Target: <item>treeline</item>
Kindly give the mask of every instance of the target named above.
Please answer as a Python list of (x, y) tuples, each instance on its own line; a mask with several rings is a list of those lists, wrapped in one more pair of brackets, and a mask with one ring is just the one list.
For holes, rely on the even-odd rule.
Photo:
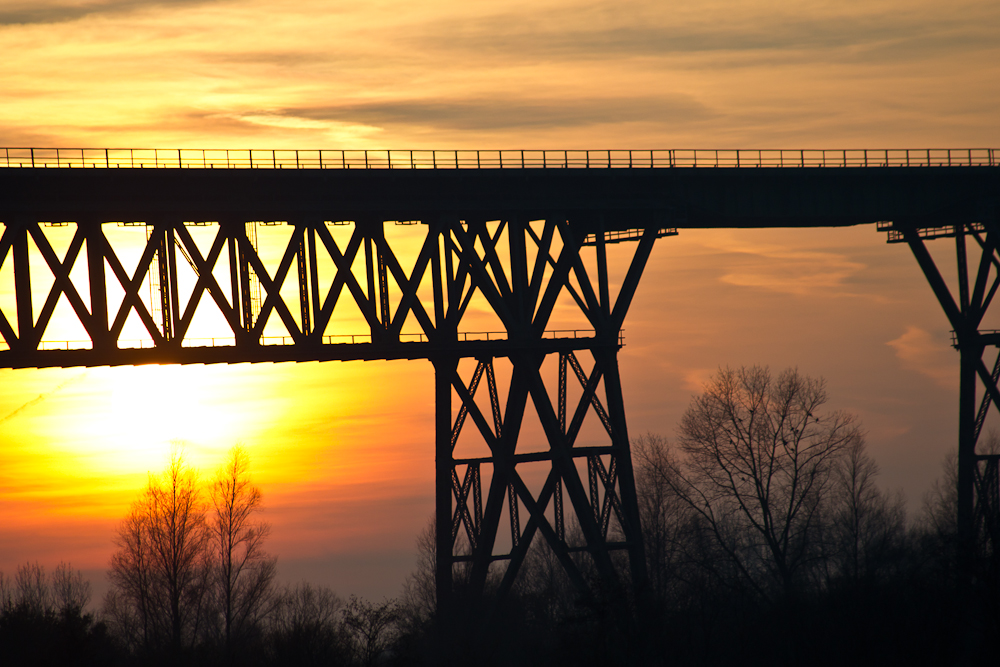
[(237, 446), (209, 485), (204, 486), (176, 454), (160, 477), (153, 477), (118, 529), (109, 575), (112, 588), (103, 603), (101, 617), (128, 665), (229, 665), (266, 666), (373, 665), (394, 640), (400, 611), (393, 600), (375, 604), (352, 596), (346, 602), (329, 589), (304, 583), (283, 589), (275, 586), (276, 558), (263, 549), (271, 527), (257, 518), (263, 500), (259, 488), (252, 484), (247, 454)]
[(176, 453), (163, 473), (153, 476), (117, 530), (109, 572), (111, 588), (97, 613), (88, 611), (90, 584), (67, 564), (62, 564), (49, 576), (39, 564), (21, 565), (12, 579), (0, 573), (0, 665), (24, 666), (73, 665), (127, 666), (231, 665), (271, 667), (337, 665), (366, 667), (387, 656), (398, 636), (404, 613), (395, 601), (372, 603), (353, 596), (345, 601), (327, 588), (303, 584), (279, 588), (275, 583), (276, 559), (263, 548), (270, 526), (256, 518), (263, 502), (260, 490), (251, 483), (247, 454), (236, 447), (211, 482), (204, 485)]
[[(866, 450), (862, 428), (853, 414), (827, 410), (824, 383), (790, 370), (774, 376), (765, 368), (722, 369), (688, 408), (672, 441), (651, 433), (633, 440), (632, 447), (646, 558), (647, 582), (638, 593), (625, 584), (632, 577), (623, 551), (615, 552), (622, 585), (608, 587), (589, 567), (584, 548), (570, 552), (591, 583), (590, 593), (578, 592), (544, 539), (535, 539), (510, 594), (499, 604), (463, 598), (464, 571), (454, 572), (461, 615), (441, 619), (436, 608), (433, 524), (418, 539), (418, 564), (398, 601), (344, 600), (328, 589), (305, 584), (281, 589), (274, 584), (275, 559), (263, 549), (269, 526), (257, 519), (262, 497), (250, 479), (246, 454), (236, 448), (211, 483), (202, 486), (178, 457), (150, 483), (120, 526), (109, 573), (112, 587), (97, 616), (86, 612), (89, 586), (65, 564), (48, 577), (36, 564), (21, 567), (13, 579), (0, 577), (0, 664), (347, 666), (472, 664), (481, 665), (743, 665), (992, 664), (1000, 644), (1000, 559), (985, 539), (974, 562), (958, 567), (956, 465), (952, 457), (917, 517), (907, 520), (903, 498), (878, 486), (878, 468)], [(583, 547), (583, 535), (567, 526), (568, 545)], [(998, 452), (998, 438), (991, 437), (981, 449)], [(500, 562), (487, 589), (499, 582)]]
[(37, 562), (20, 565), (12, 578), (0, 573), (0, 664), (15, 667), (170, 665), (236, 665), (369, 666), (390, 655), (400, 636), (404, 615), (399, 604), (392, 600), (374, 604), (354, 596), (345, 601), (327, 588), (306, 584), (270, 589), (257, 619), (244, 627), (234, 650), (227, 653), (223, 638), (221, 610), (215, 623), (206, 623), (205, 631), (178, 650), (170, 647), (168, 642), (156, 648), (135, 642), (134, 631), (120, 627), (119, 610), (106, 607), (96, 614), (86, 610), (91, 599), (90, 584), (67, 564), (60, 564), (49, 576)]
[(0, 664), (14, 666), (27, 665), (44, 667), (68, 664), (94, 665), (115, 664), (119, 655), (118, 649), (105, 624), (96, 620), (93, 614), (86, 611), (91, 598), (90, 584), (68, 564), (61, 562), (51, 574), (46, 574), (45, 569), (37, 563), (28, 563), (19, 567), (12, 577), (0, 572)]

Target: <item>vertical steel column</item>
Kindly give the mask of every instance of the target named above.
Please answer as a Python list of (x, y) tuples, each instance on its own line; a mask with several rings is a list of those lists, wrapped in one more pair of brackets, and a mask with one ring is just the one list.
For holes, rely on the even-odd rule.
[(90, 226), (86, 234), (88, 269), (93, 330), (89, 332), (95, 349), (105, 349), (116, 346), (116, 342), (110, 339), (106, 280), (105, 275), (105, 253), (106, 241), (100, 223)]
[[(374, 235), (369, 230), (365, 235), (363, 242), (365, 249), (367, 288), (368, 301), (365, 305), (372, 315), (369, 319), (372, 335), (372, 342), (379, 342), (384, 339), (385, 327), (379, 328), (374, 325), (375, 320), (381, 322), (378, 303), (376, 295), (376, 274), (377, 270), (373, 255)], [(368, 223), (369, 229), (375, 223)], [(381, 266), (381, 257), (379, 253), (379, 263)]]
[[(318, 272), (318, 268), (316, 242), (316, 234), (314, 225), (310, 224), (307, 228), (308, 258), (310, 275), (312, 310), (314, 318), (318, 317), (322, 309)], [(321, 340), (323, 333), (321, 330), (318, 335)], [(323, 224), (322, 220), (317, 224)]]
[(161, 309), (161, 321), (164, 339), (168, 341), (173, 338), (172, 323), (176, 321), (173, 315), (173, 306), (172, 271), (171, 259), (173, 255), (173, 239), (172, 230), (167, 231), (162, 224), (155, 224), (154, 232), (158, 237), (157, 262), (159, 274)]
[(379, 231), (380, 231), (379, 243), (376, 249), (379, 286), (380, 320), (383, 327), (386, 331), (390, 328), (392, 314), (390, 307), (388, 288), (388, 273), (382, 246), (384, 243), (383, 229), (380, 225)]
[(295, 232), (297, 239), (297, 250), (296, 255), (299, 290), (300, 312), (300, 323), (303, 335), (309, 336), (311, 330), (310, 311), (309, 272), (306, 243), (307, 227), (297, 226)]
[(959, 309), (961, 317), (961, 328), (956, 327), (956, 335), (959, 341), (960, 361), (959, 428), (958, 459), (958, 507), (957, 526), (960, 543), (959, 548), (960, 566), (965, 569), (971, 566), (975, 551), (975, 540), (973, 520), (977, 403), (976, 392), (976, 379), (978, 367), (983, 355), (983, 347), (979, 340), (978, 330), (979, 318), (970, 303), (965, 225), (955, 225), (956, 264), (959, 292)]
[(974, 481), (976, 469), (976, 442), (975, 435), (976, 411), (976, 379), (978, 366), (981, 361), (983, 349), (974, 335), (967, 332), (958, 335), (960, 358), (959, 412), (958, 457), (958, 492), (957, 524), (960, 567), (968, 572), (973, 563), (976, 550), (975, 529), (973, 522), (974, 488)]
[[(242, 317), (244, 330), (248, 332), (253, 329), (253, 304), (251, 290), (251, 269), (247, 249), (246, 251), (241, 243), (239, 250), (239, 265)], [(250, 246), (255, 247), (256, 230), (253, 222), (246, 222), (244, 226), (244, 234)], [(253, 230), (253, 238), (251, 238), (251, 230)]]
[[(238, 235), (227, 231), (228, 238), (227, 240), (230, 275), (231, 301), (236, 318), (238, 317), (241, 330), (246, 330), (246, 323), (244, 319), (244, 310), (242, 306), (241, 291), (241, 279), (243, 274), (240, 268), (242, 264), (242, 254), (239, 249)], [(237, 335), (237, 344), (242, 337)], [(224, 226), (223, 229), (228, 231), (228, 226)], [(219, 233), (224, 233), (221, 229)]]
[(32, 304), (28, 245), (28, 232), (27, 225), (25, 224), (16, 229), (12, 245), (14, 262), (15, 295), (17, 312), (18, 338), (18, 345), (26, 348), (35, 346), (34, 327)]
[(161, 265), (161, 274), (165, 267), (169, 270), (169, 292), (171, 321), (175, 324), (179, 324), (181, 320), (179, 291), (177, 271), (175, 229), (171, 223), (166, 229), (166, 241), (167, 255), (169, 262), (168, 266)]
[(629, 557), (629, 563), (634, 589), (637, 597), (644, 595), (647, 579), (647, 572), (637, 495), (629, 441), (627, 430), (627, 423), (617, 357), (617, 346), (594, 352), (595, 356), (603, 366), (605, 387), (608, 405), (608, 414), (616, 440), (611, 444), (615, 450), (614, 458), (617, 468), (620, 498), (626, 523), (622, 527)]
[(435, 540), (436, 560), (435, 583), (438, 613), (447, 620), (453, 616), (453, 550), (454, 542), (452, 534), (452, 474), (454, 467), (452, 447), (451, 399), (452, 393), (452, 379), (457, 369), (457, 357), (437, 357), (432, 360), (435, 372)]

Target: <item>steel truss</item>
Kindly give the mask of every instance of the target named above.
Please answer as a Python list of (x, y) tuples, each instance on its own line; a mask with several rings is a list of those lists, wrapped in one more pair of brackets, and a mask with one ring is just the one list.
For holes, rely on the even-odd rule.
[[(1000, 455), (996, 452), (981, 454), (976, 451), (991, 406), (1000, 411), (1000, 349), (990, 364), (986, 348), (1000, 348), (1000, 330), (981, 330), (982, 323), (1000, 287), (1000, 225), (994, 220), (940, 225), (934, 227), (896, 222), (879, 224), (879, 230), (888, 232), (890, 243), (907, 243), (949, 320), (953, 330), (953, 343), (960, 353), (959, 441), (958, 454), (958, 512), (957, 521), (960, 555), (963, 567), (972, 574), (981, 573), (983, 565), (996, 575), (1000, 564)], [(953, 294), (925, 245), (925, 240), (953, 237), (956, 251), (958, 300)]]
[[(618, 587), (619, 574), (611, 552), (626, 551), (633, 584), (641, 587), (645, 579), (645, 565), (617, 359), (621, 325), (658, 231), (643, 231), (616, 300), (611, 303), (604, 233), (596, 235), (596, 276), (589, 274), (579, 252), (584, 239), (574, 239), (566, 226), (546, 224), (540, 236), (526, 224), (514, 222), (509, 229), (509, 273), (497, 262), (496, 239), (483, 226), (469, 227), (485, 248), (483, 255), (472, 255), (473, 236), (459, 237), (460, 250), (485, 289), (497, 314), (501, 313), (508, 332), (524, 341), (539, 341), (555, 304), (555, 291), (539, 287), (548, 265), (552, 270), (552, 281), (565, 286), (595, 331), (595, 342), (587, 348), (594, 360), (588, 372), (573, 349), (558, 353), (558, 386), (554, 401), (541, 369), (548, 353), (528, 344), (507, 355), (510, 379), (505, 402), (500, 401), (493, 356), (481, 355), (470, 377), (462, 378), (455, 355), (435, 356), (437, 421), (437, 589), (439, 604), (447, 612), (458, 575), (462, 591), (476, 601), (491, 591), (499, 601), (510, 591), (535, 535), (539, 532), (575, 586), (583, 593), (593, 593), (593, 572), (602, 586)], [(549, 445), (543, 451), (519, 452), (516, 445), (530, 401)], [(483, 457), (455, 457), (456, 446), (469, 418), (489, 452)], [(608, 442), (601, 446), (575, 446), (585, 418), (591, 411), (599, 418)], [(517, 466), (539, 462), (548, 466), (540, 490), (533, 491)], [(579, 542), (567, 539), (566, 508), (580, 530)], [(564, 245), (558, 258), (552, 258), (549, 249), (557, 229)], [(475, 401), (484, 379), (489, 400), (488, 413)], [(571, 374), (580, 387), (579, 399), (571, 403), (568, 388)], [(511, 538), (499, 542), (504, 509)], [(525, 250), (529, 242), (538, 251), (530, 267)], [(452, 398), (457, 398), (458, 414), (452, 417)], [(580, 468), (586, 468), (586, 485)]]
[[(632, 584), (643, 586), (645, 565), (617, 357), (623, 321), (656, 238), (676, 232), (654, 227), (627, 232), (605, 231), (599, 219), (571, 224), (563, 218), (530, 221), (525, 218), (461, 220), (442, 216), (423, 221), (425, 234), (409, 270), (387, 240), (383, 219), (355, 220), (347, 241), (334, 239), (335, 224), (312, 218), (276, 222), (293, 227), (275, 268), (268, 269), (256, 244), (257, 224), (239, 219), (194, 223), (159, 216), (132, 224), (146, 228), (145, 241), (134, 270), (127, 270), (100, 221), (78, 222), (61, 258), (37, 221), (6, 221), (0, 241), (0, 271), (11, 255), (16, 311), (12, 320), (0, 309), (0, 332), (8, 349), (0, 351), (0, 367), (161, 363), (229, 363), (247, 361), (428, 358), (436, 374), (436, 502), (437, 594), (441, 610), (454, 609), (456, 588), (478, 601), (491, 591), (499, 601), (510, 591), (533, 541), (539, 534), (583, 594), (621, 585), (623, 565), (613, 554), (624, 552)], [(47, 349), (46, 333), (61, 300), (79, 320), (89, 340), (72, 349)], [(208, 343), (191, 335), (195, 313), (206, 305), (218, 311), (227, 329)], [(607, 245), (626, 241), (633, 251), (614, 300), (611, 293)], [(487, 310), (500, 322), (501, 336), (483, 340), (462, 332), (471, 310)], [(524, 417), (533, 408), (545, 440), (543, 448), (527, 452), (517, 448)], [(547, 329), (557, 306), (573, 321), (589, 324), (586, 334), (554, 335)], [(345, 304), (360, 312), (366, 332), (337, 333), (335, 316)], [(597, 417), (605, 443), (576, 445), (588, 413)], [(128, 318), (137, 316), (148, 343), (138, 347), (123, 346), (122, 335)], [(32, 278), (47, 270), (53, 282), (40, 308), (34, 306)], [(466, 457), (455, 454), (463, 434), (482, 445), (482, 455)], [(217, 225), (210, 244), (194, 242), (192, 225)], [(267, 327), (275, 321), (283, 333), (279, 344), (268, 344)], [(496, 375), (499, 362), (510, 373), (505, 395)], [(556, 360), (557, 382), (542, 372), (545, 359)], [(541, 480), (521, 472), (530, 465), (546, 467)], [(461, 359), (476, 360), (471, 376), (462, 368)], [(75, 267), (86, 265), (85, 279)], [(488, 396), (488, 410), (478, 403)]]

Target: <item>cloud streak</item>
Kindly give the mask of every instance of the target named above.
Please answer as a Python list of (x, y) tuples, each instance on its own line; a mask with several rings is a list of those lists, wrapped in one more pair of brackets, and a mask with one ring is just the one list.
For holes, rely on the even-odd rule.
[(457, 99), (449, 100), (407, 99), (312, 107), (287, 108), (268, 114), (276, 117), (382, 126), (405, 124), (459, 130), (486, 130), (559, 127), (578, 127), (607, 123), (643, 122), (652, 119), (675, 122), (706, 118), (711, 114), (706, 107), (690, 97), (679, 95), (664, 95), (660, 97), (576, 98), (551, 100), (524, 98), (512, 100), (498, 99)]
[(836, 252), (793, 249), (767, 245), (757, 246), (742, 244), (719, 248), (744, 256), (744, 261), (734, 262), (734, 266), (720, 277), (721, 282), (736, 286), (756, 288), (774, 292), (804, 296), (820, 291), (842, 295), (842, 290), (854, 276), (865, 269), (865, 265)]
[(957, 358), (947, 347), (934, 340), (930, 333), (918, 327), (910, 325), (902, 335), (885, 344), (892, 347), (903, 368), (917, 372), (931, 379), (941, 387), (951, 390), (958, 390), (957, 375), (955, 368)]
[(944, 53), (997, 48), (996, 28), (1000, 21), (1000, 10), (985, 4), (972, 5), (972, 11), (952, 12), (945, 16), (895, 8), (819, 16), (802, 13), (732, 11), (707, 17), (680, 17), (646, 7), (645, 11), (624, 10), (620, 4), (595, 3), (568, 18), (564, 9), (540, 10), (532, 14), (499, 13), (472, 19), (441, 20), (426, 27), (412, 42), (417, 48), (457, 51), (488, 58), (601, 60), (608, 58), (654, 57), (699, 54), (786, 52), (793, 51), (812, 59), (830, 59), (830, 52), (840, 50), (842, 59), (885, 58), (932, 58)]
[(219, 0), (81, 0), (83, 1), (45, 2), (46, 1), (20, 3), (0, 9), (0, 26), (66, 23), (94, 15), (115, 14), (160, 7), (165, 8), (175, 8), (212, 3)]

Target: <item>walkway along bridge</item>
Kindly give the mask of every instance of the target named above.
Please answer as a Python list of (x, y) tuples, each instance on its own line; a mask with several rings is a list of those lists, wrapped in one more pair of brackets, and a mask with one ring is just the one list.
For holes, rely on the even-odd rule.
[[(959, 410), (959, 526), (966, 563), (1000, 546), (998, 457), (975, 453), (990, 406), (1000, 407), (1000, 355), (990, 362), (986, 349), (1000, 346), (1000, 334), (979, 327), (1000, 286), (1000, 150), (796, 151), (248, 151), (0, 148), (0, 297), (0, 368), (378, 359), (430, 359), (435, 369), (437, 594), (442, 609), (453, 605), (459, 570), (463, 589), (479, 596), (491, 575), (499, 577), (500, 598), (510, 589), (532, 541), (541, 535), (578, 588), (588, 591), (590, 571), (610, 585), (622, 577), (617, 552), (626, 554), (633, 585), (643, 586), (645, 564), (618, 363), (623, 322), (655, 240), (684, 228), (831, 227), (878, 222), (891, 243), (907, 243), (947, 314), (961, 358)], [(956, 244), (958, 295), (952, 292), (925, 244), (943, 237)], [(529, 399), (544, 430), (547, 449), (525, 452), (517, 444)], [(627, 249), (627, 269), (615, 295), (609, 277), (609, 245)], [(586, 415), (597, 416), (605, 445), (576, 444)], [(402, 260), (403, 241), (385, 231), (391, 223), (411, 225), (415, 261)], [(285, 232), (269, 263), (257, 233), (273, 224)], [(584, 329), (550, 330), (556, 306), (571, 310)], [(459, 457), (455, 446), (469, 430), (483, 447), (483, 456)], [(476, 334), (472, 312), (488, 311), (501, 331)], [(208, 309), (216, 319), (210, 339), (195, 337), (198, 313)], [(62, 317), (83, 332), (81, 342), (57, 342)], [(134, 226), (144, 232), (122, 247), (115, 226)], [(511, 377), (504, 399), (494, 368), (501, 361)], [(521, 471), (543, 465), (543, 484), (530, 485)], [(346, 309), (356, 314), (350, 332), (338, 317)], [(555, 361), (555, 383), (542, 370), (547, 357)], [(50, 240), (62, 233), (63, 249)]]

